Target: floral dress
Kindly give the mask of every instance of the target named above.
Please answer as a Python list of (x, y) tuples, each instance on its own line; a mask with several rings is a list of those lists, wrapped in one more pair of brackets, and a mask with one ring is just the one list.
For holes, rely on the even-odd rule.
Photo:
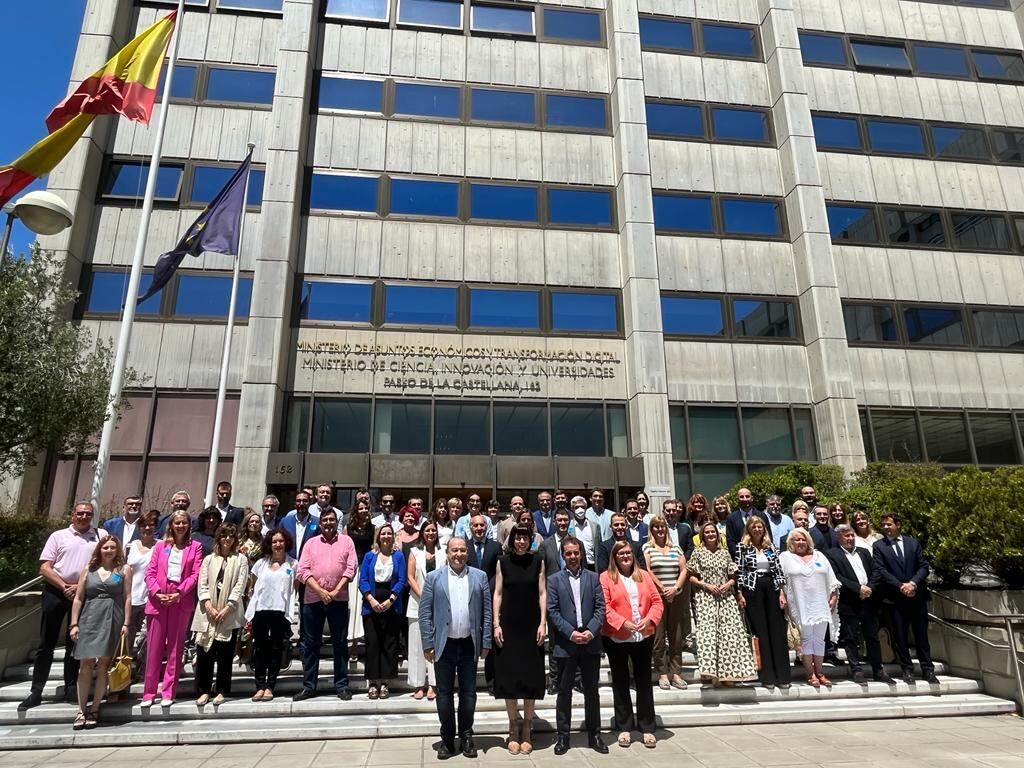
[[(722, 597), (717, 597), (701, 588), (693, 588), (693, 599), (695, 605), (698, 667), (701, 677), (713, 681), (735, 682), (757, 679), (757, 673), (747, 632), (733, 591)], [(694, 550), (688, 563), (689, 572), (710, 585), (722, 585), (735, 575), (736, 566), (725, 547), (712, 551), (700, 545)]]

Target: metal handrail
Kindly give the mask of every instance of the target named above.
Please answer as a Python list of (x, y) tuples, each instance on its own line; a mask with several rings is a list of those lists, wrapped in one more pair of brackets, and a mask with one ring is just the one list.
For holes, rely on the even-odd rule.
[(965, 602), (952, 597), (940, 591), (932, 589), (930, 593), (950, 603), (990, 619), (1010, 620), (1014, 623), (1024, 621), (1024, 614), (1018, 613), (989, 613)]
[(42, 576), (38, 576), (0, 596), (0, 606), (12, 598), (38, 586), (44, 582)]
[(7, 629), (27, 618), (33, 616), (41, 611), (41, 606), (37, 604), (27, 611), (17, 615), (0, 625), (0, 636)]

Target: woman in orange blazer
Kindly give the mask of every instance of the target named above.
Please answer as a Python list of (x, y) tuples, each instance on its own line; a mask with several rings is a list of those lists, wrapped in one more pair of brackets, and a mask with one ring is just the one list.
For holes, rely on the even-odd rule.
[(613, 544), (608, 570), (599, 576), (605, 602), (605, 620), (601, 631), (611, 673), (615, 723), (619, 732), (618, 743), (621, 747), (629, 747), (634, 716), (630, 690), (630, 661), (634, 672), (634, 681), (637, 692), (636, 723), (642, 734), (644, 747), (656, 747), (653, 689), (651, 678), (653, 641), (656, 628), (663, 615), (663, 602), (650, 575), (636, 564), (631, 545), (624, 541)]

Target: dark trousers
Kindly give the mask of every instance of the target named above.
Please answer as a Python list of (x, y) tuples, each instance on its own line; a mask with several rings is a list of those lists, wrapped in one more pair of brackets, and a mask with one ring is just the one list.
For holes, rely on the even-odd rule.
[(607, 655), (610, 669), (613, 692), (614, 718), (616, 730), (620, 732), (633, 731), (634, 715), (630, 690), (630, 680), (629, 665), (632, 664), (633, 676), (637, 694), (636, 711), (636, 729), (645, 734), (654, 733), (656, 726), (651, 675), (652, 663), (653, 637), (646, 638), (640, 642), (615, 642), (605, 636), (604, 648)]
[(791, 670), (787, 637), (787, 623), (783, 610), (779, 604), (779, 592), (774, 586), (771, 574), (764, 574), (757, 577), (754, 589), (750, 590), (744, 589), (743, 593), (746, 603), (746, 615), (752, 634), (758, 638), (760, 651), (761, 667), (759, 678), (763, 685), (788, 685), (791, 681)]
[[(435, 662), (435, 671), (437, 682), (437, 708), (440, 725), (440, 734), (443, 742), (448, 748), (453, 748), (456, 732), (462, 739), (472, 735), (477, 697), (476, 688), (477, 658), (472, 638), (449, 639), (445, 644), (442, 654)], [(456, 677), (458, 678), (459, 700), (457, 730), (456, 729), (455, 690)]]
[(880, 673), (883, 668), (880, 645), (878, 637), (879, 628), (877, 610), (877, 604), (874, 599), (860, 600), (855, 603), (846, 601), (841, 597), (838, 606), (838, 613), (840, 620), (840, 643), (845, 650), (851, 671), (856, 671), (862, 669), (863, 661), (860, 652), (861, 640), (866, 644), (868, 659), (874, 674)]
[[(48, 583), (43, 590), (41, 598), (41, 617), (40, 646), (36, 655), (31, 689), (33, 693), (42, 694), (47, 681), (62, 628), (71, 611), (72, 601), (66, 598), (62, 592)], [(69, 637), (70, 628), (65, 627), (64, 683), (66, 692), (76, 690), (80, 664), (73, 654), (74, 644)]]
[(333, 653), (333, 668), (335, 689), (337, 694), (349, 688), (348, 671), (348, 647), (347, 638), (349, 607), (347, 601), (336, 601), (326, 604), (319, 601), (302, 605), (303, 627), (303, 684), (305, 690), (315, 691), (317, 687), (323, 628), (325, 619), (329, 628)]
[(893, 625), (893, 645), (898, 660), (904, 672), (912, 670), (913, 663), (909, 653), (909, 639), (908, 632), (912, 629), (918, 660), (922, 668), (922, 673), (926, 675), (934, 671), (934, 665), (930, 655), (930, 646), (928, 635), (927, 601), (924, 597), (906, 598), (901, 596), (893, 599), (892, 621)]
[(252, 640), (253, 644), (252, 663), (257, 690), (269, 689), (273, 693), (281, 664), (284, 642), (291, 628), (290, 623), (283, 612), (265, 610), (255, 612), (252, 622)]
[[(234, 631), (230, 640), (214, 640), (209, 650), (204, 649), (201, 645), (197, 645), (195, 676), (197, 695), (208, 694), (221, 694), (225, 696), (230, 696), (232, 676), (232, 664), (237, 643), (237, 631)], [(214, 680), (214, 668), (216, 664), (216, 687), (212, 687)]]
[(401, 629), (403, 624), (407, 625), (402, 616), (390, 609), (382, 613), (372, 612), (363, 616), (364, 629), (366, 641), (366, 677), (369, 682), (390, 680), (398, 676), (398, 659)]
[(558, 735), (568, 738), (571, 724), (572, 696), (578, 675), (582, 677), (585, 711), (585, 723), (588, 734), (595, 737), (601, 729), (600, 716), (600, 706), (598, 689), (600, 660), (600, 654), (590, 653), (580, 646), (571, 656), (559, 658), (558, 663), (560, 674), (556, 704), (556, 726)]

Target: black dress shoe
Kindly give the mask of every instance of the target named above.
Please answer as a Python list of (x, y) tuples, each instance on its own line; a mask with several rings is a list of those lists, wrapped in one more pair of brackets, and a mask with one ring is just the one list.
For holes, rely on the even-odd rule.
[(32, 691), (25, 699), (18, 704), (17, 711), (20, 712), (24, 712), (41, 704), (41, 694)]
[(915, 679), (911, 670), (906, 670), (903, 674), (903, 680), (906, 684), (911, 686), (915, 685)]
[(554, 748), (554, 754), (558, 756), (565, 755), (569, 750), (570, 746), (568, 737), (566, 736), (558, 735)]
[(609, 750), (607, 746), (603, 741), (599, 735), (595, 735), (589, 738), (589, 745), (592, 750), (601, 754), (608, 754)]
[(938, 679), (934, 672), (935, 671), (930, 671), (922, 677), (928, 684), (933, 685), (938, 685), (940, 684)]
[(478, 754), (476, 747), (471, 736), (461, 738), (460, 742), (461, 752), (465, 758), (476, 758)]
[(65, 692), (62, 700), (66, 703), (76, 704), (78, 700), (76, 686), (71, 686), (69, 687), (65, 687)]
[(293, 696), (293, 701), (298, 702), (313, 698), (316, 696), (315, 690), (309, 689), (304, 689)]
[(867, 680), (863, 670), (858, 668), (854, 670), (852, 677), (853, 682), (860, 684), (866, 684)]
[(550, 684), (547, 689), (547, 693), (549, 696), (553, 696), (557, 695), (558, 691), (558, 686), (554, 684)]
[(883, 670), (874, 675), (874, 680), (878, 682), (884, 683), (888, 685), (894, 685), (896, 681), (885, 671)]
[(447, 760), (455, 756), (454, 744), (448, 745), (442, 742), (437, 751), (437, 758), (440, 760)]
[(825, 662), (834, 666), (842, 666), (842, 663), (839, 658), (835, 655), (825, 656), (824, 659)]
[(336, 694), (339, 699), (343, 701), (348, 701), (352, 699), (352, 694), (351, 690), (346, 688)]

